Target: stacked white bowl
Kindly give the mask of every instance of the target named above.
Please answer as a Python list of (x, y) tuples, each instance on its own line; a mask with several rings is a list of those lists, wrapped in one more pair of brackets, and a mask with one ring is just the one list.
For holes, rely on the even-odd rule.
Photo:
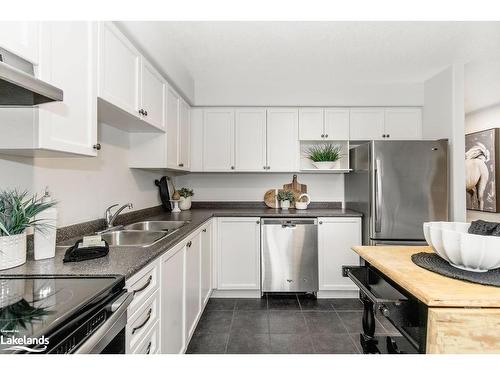
[(476, 272), (483, 272), (500, 267), (500, 237), (494, 236), (486, 236), (467, 233), (471, 223), (453, 222), (425, 222), (423, 226), (424, 235), (427, 242), (441, 258), (447, 261), (453, 266), (460, 269)]

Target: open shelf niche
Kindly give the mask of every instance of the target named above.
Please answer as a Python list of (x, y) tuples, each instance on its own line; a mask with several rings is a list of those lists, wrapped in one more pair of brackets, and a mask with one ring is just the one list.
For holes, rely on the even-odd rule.
[[(300, 141), (300, 173), (347, 173), (351, 171), (349, 161), (349, 141), (345, 140), (330, 140), (326, 141)], [(342, 153), (343, 155), (340, 161), (340, 168), (334, 169), (321, 169), (315, 168), (311, 161), (306, 156), (306, 151), (312, 146), (319, 145), (329, 143), (337, 146), (337, 145), (342, 147)]]

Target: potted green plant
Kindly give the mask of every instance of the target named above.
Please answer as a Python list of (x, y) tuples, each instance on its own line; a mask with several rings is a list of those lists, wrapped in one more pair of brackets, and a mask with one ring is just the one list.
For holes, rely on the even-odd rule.
[(306, 152), (306, 157), (311, 160), (314, 167), (320, 169), (338, 169), (342, 158), (342, 146), (329, 143), (326, 144), (314, 145), (308, 148)]
[(192, 202), (192, 198), (191, 198), (194, 194), (193, 190), (185, 187), (183, 187), (178, 191), (180, 196), (179, 207), (182, 210), (188, 210), (191, 208)]
[(29, 196), (27, 191), (20, 192), (16, 190), (4, 190), (0, 192), (0, 270), (18, 266), (26, 262), (26, 229), (31, 227), (37, 230), (43, 230), (54, 223), (49, 223), (45, 221), (36, 219), (37, 215), (56, 204), (56, 202), (42, 202), (42, 198), (39, 198), (35, 195)]
[(278, 192), (277, 198), (280, 202), (280, 204), (281, 208), (287, 210), (290, 206), (294, 199), (294, 195), (292, 191), (287, 190), (283, 190)]

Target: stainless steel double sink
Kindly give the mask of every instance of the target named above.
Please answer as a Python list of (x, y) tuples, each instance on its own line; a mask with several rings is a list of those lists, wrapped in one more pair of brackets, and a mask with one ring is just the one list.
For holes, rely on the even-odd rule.
[[(126, 246), (149, 247), (164, 238), (173, 234), (189, 222), (185, 221), (142, 221), (107, 231), (101, 233), (101, 237), (111, 246), (115, 247)], [(59, 243), (58, 246), (62, 246), (66, 247), (74, 245), (74, 240)]]

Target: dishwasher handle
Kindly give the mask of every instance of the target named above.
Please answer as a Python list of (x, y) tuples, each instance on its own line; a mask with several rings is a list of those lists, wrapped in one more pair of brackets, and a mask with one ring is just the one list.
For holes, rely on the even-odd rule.
[(262, 225), (279, 225), (283, 228), (293, 228), (297, 226), (298, 225), (317, 225), (317, 219), (315, 218), (305, 218), (277, 219), (268, 219), (262, 218), (261, 221)]

